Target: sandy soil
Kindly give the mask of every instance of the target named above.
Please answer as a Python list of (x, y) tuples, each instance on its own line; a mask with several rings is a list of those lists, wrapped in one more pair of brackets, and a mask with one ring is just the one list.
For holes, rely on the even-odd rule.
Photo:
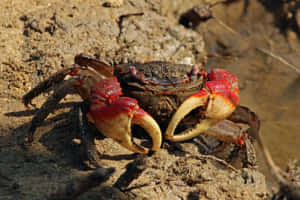
[[(251, 40), (242, 40), (214, 21), (202, 24), (194, 30), (186, 28), (178, 23), (181, 14), (201, 1), (165, 0), (161, 1), (155, 0), (124, 1), (122, 5), (114, 7), (103, 7), (104, 1), (88, 0), (73, 0), (61, 1), (57, 0), (37, 1), (1, 0), (0, 5), (1, 16), (0, 21), (0, 107), (0, 199), (45, 199), (75, 177), (86, 175), (92, 171), (82, 160), (81, 146), (73, 140), (78, 137), (77, 118), (72, 102), (81, 100), (75, 96), (70, 96), (64, 99), (62, 108), (51, 114), (38, 130), (38, 142), (28, 149), (22, 148), (23, 139), (35, 110), (26, 110), (21, 101), (22, 96), (39, 82), (58, 70), (70, 66), (76, 54), (83, 53), (93, 56), (111, 64), (127, 63), (136, 61), (159, 60), (192, 64), (201, 62), (207, 50), (213, 53), (232, 54), (240, 56), (241, 60), (251, 44)], [(102, 155), (103, 166), (117, 168), (115, 172), (106, 183), (82, 195), (77, 199), (221, 199), (269, 199), (264, 175), (255, 168), (240, 168), (236, 171), (211, 158), (201, 157), (201, 151), (196, 141), (174, 144), (167, 144), (149, 159), (149, 166), (141, 176), (130, 185), (130, 190), (123, 192), (112, 186), (124, 171), (126, 165), (137, 157), (107, 137), (98, 141), (98, 148)], [(242, 69), (239, 62), (229, 67), (215, 61), (223, 68), (236, 72), (241, 81), (241, 92), (244, 97), (243, 103), (254, 109), (262, 108), (255, 103), (255, 97), (246, 96), (249, 91), (253, 94), (257, 88), (256, 84), (250, 85), (260, 77), (254, 75), (249, 78), (249, 72), (255, 73), (262, 69), (249, 64)], [(214, 10), (222, 20), (229, 16), (232, 20), (232, 26), (239, 22), (243, 9), (243, 1), (228, 6), (217, 6)], [(264, 15), (269, 23), (273, 20), (272, 14), (267, 14), (260, 4), (255, 4), (260, 10), (259, 14)], [(34, 102), (38, 107), (47, 99), (47, 94), (36, 98)], [(120, 21), (118, 16), (143, 12), (143, 15), (129, 16)], [(250, 50), (249, 57), (244, 62), (252, 60), (254, 54)], [(277, 31), (275, 38), (284, 39)], [(232, 10), (239, 10), (238, 14), (232, 14)], [(251, 19), (260, 17), (249, 14)], [(263, 105), (263, 109), (268, 110), (269, 106)], [(268, 118), (268, 114), (263, 114), (263, 119)], [(223, 36), (215, 34), (223, 32)], [(260, 38), (258, 33), (254, 38)], [(296, 105), (299, 101), (291, 102)], [(271, 30), (276, 29), (273, 24)], [(223, 46), (227, 47), (220, 51)]]

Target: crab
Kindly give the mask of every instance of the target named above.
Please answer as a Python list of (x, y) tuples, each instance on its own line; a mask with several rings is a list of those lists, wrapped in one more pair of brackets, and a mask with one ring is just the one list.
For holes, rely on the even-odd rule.
[[(52, 94), (33, 117), (26, 139), (29, 144), (33, 142), (35, 130), (66, 95), (72, 93), (78, 93), (84, 102), (79, 110), (81, 137), (86, 149), (87, 157), (94, 165), (98, 165), (94, 137), (88, 130), (86, 125), (88, 121), (94, 124), (97, 129), (105, 136), (111, 138), (124, 147), (136, 153), (147, 154), (160, 149), (163, 140), (178, 141), (188, 140), (201, 134), (214, 125), (223, 120), (232, 118), (232, 121), (241, 121), (254, 125), (256, 121), (247, 115), (244, 119), (240, 119), (237, 111), (247, 112), (247, 108), (239, 106), (239, 98), (238, 79), (234, 74), (222, 69), (212, 69), (209, 74), (201, 67), (196, 65), (174, 64), (167, 62), (154, 61), (145, 63), (134, 63), (111, 66), (93, 58), (80, 54), (75, 57), (75, 63), (70, 67), (57, 72), (39, 84), (23, 96), (23, 102), (27, 107), (33, 99), (45, 91), (57, 86)], [(133, 139), (132, 127), (136, 124), (143, 128), (153, 141), (151, 148), (136, 143)], [(245, 134), (237, 134), (230, 137), (219, 135), (212, 136), (222, 141), (242, 145), (245, 138)]]

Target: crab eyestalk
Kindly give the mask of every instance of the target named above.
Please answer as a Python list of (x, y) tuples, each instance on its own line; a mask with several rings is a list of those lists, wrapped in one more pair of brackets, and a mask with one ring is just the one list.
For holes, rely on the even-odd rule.
[(113, 139), (119, 143), (126, 148), (134, 152), (138, 153), (145, 154), (149, 153), (149, 149), (146, 149), (134, 143), (133, 138), (131, 132), (131, 126), (135, 124), (140, 126), (145, 129), (152, 139), (152, 149), (150, 150), (156, 151), (160, 148), (162, 141), (160, 128), (156, 122), (149, 114), (139, 107), (136, 100), (131, 98), (125, 97), (121, 97), (108, 104), (93, 104), (90, 109), (88, 116), (95, 124), (98, 130), (104, 135)]
[[(209, 79), (206, 83), (204, 88), (194, 94), (183, 102), (176, 112), (173, 116), (166, 131), (165, 135), (166, 139), (173, 141), (181, 141), (190, 139), (204, 132), (212, 126), (220, 121), (225, 119), (231, 115), (239, 101), (238, 91), (238, 79), (231, 73), (227, 71), (220, 69), (213, 69), (209, 75)], [(192, 111), (201, 107), (205, 108), (205, 119), (201, 120), (200, 123), (196, 124), (193, 128), (185, 130), (181, 133), (175, 134), (175, 130), (178, 125), (182, 119), (186, 116)]]

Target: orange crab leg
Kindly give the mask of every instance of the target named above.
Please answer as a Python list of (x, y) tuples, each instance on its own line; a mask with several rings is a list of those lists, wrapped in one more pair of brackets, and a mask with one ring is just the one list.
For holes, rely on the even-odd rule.
[[(209, 75), (209, 80), (206, 84), (204, 88), (194, 94), (183, 102), (176, 112), (173, 116), (166, 131), (165, 135), (166, 139), (173, 141), (181, 141), (190, 139), (202, 133), (220, 121), (225, 119), (231, 115), (239, 101), (238, 90), (238, 79), (231, 73), (227, 71), (219, 69), (214, 69)], [(181, 120), (193, 110), (200, 107), (204, 107), (205, 109), (204, 116), (205, 114), (205, 119), (201, 120), (200, 123), (196, 124), (193, 128), (185, 130), (181, 133), (175, 134), (175, 130)]]

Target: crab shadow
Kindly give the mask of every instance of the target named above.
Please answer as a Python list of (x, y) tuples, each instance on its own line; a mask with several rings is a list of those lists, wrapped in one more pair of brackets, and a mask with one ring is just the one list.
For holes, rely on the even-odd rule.
[[(34, 137), (36, 141), (29, 145), (25, 144), (26, 135), (32, 121), (30, 121), (19, 126), (13, 129), (12, 136), (6, 136), (14, 138), (7, 138), (6, 141), (13, 141), (25, 151), (28, 158), (32, 157), (32, 161), (38, 155), (49, 159), (53, 159), (66, 165), (82, 170), (88, 170), (91, 168), (85, 164), (86, 158), (83, 147), (80, 143), (80, 135), (78, 119), (78, 110), (80, 106), (80, 102), (72, 102), (68, 103), (60, 103), (56, 109), (69, 109), (69, 111), (65, 111), (54, 115), (53, 117), (49, 117), (36, 129)], [(104, 154), (99, 156), (101, 160), (112, 160), (116, 161), (121, 160), (132, 160), (136, 158), (137, 154), (108, 155)], [(32, 110), (28, 110), (5, 113), (6, 116), (17, 117), (34, 116), (38, 109), (34, 109)], [(105, 137), (96, 129), (94, 125), (89, 124), (89, 131), (92, 131), (96, 137), (96, 140), (103, 140)], [(47, 150), (53, 158), (49, 158), (49, 153), (42, 154)]]

